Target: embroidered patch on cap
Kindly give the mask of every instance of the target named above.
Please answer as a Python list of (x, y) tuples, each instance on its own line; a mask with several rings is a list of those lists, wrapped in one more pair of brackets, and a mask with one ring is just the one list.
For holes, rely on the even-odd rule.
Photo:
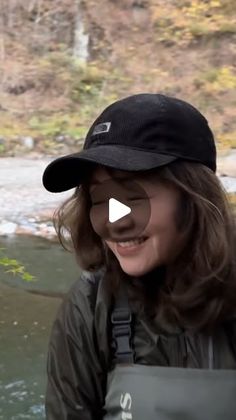
[(93, 131), (92, 134), (92, 135), (108, 132), (110, 130), (111, 122), (104, 122), (106, 123), (101, 123), (95, 126)]

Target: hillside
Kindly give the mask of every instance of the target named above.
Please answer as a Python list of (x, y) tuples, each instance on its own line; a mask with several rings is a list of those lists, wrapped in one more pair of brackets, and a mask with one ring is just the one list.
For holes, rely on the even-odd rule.
[(137, 92), (160, 92), (179, 97), (197, 106), (207, 117), (216, 137), (219, 152), (236, 147), (236, 124), (235, 120), (236, 102), (235, 92), (236, 84), (236, 3), (232, 0), (187, 1), (163, 0), (88, 0), (84, 1), (74, 0), (1, 0), (2, 13), (0, 24), (0, 154), (12, 156), (28, 153), (59, 154), (77, 150), (83, 142), (84, 136), (92, 120), (111, 101)]

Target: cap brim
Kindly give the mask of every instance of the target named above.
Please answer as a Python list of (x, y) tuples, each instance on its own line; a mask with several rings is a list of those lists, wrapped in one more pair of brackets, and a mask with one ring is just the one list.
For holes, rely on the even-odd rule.
[(42, 181), (45, 188), (51, 192), (62, 192), (79, 186), (88, 172), (94, 164), (99, 164), (116, 169), (130, 171), (142, 171), (165, 165), (177, 159), (177, 157), (169, 155), (156, 153), (157, 152), (149, 152), (125, 147), (109, 145), (105, 145), (83, 150), (81, 152), (68, 155), (56, 159), (49, 164), (44, 171)]

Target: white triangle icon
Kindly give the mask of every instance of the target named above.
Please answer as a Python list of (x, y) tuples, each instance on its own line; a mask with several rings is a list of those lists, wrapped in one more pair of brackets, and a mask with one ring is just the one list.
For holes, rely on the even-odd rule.
[(125, 205), (119, 201), (113, 198), (109, 199), (109, 222), (112, 223), (118, 220), (131, 212), (131, 208)]

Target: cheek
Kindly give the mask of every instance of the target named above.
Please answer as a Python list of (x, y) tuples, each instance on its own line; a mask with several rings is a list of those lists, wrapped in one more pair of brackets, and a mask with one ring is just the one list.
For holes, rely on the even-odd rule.
[(169, 202), (167, 203), (165, 202), (161, 203), (153, 203), (151, 209), (152, 209), (149, 224), (150, 229), (154, 232), (162, 232), (164, 231), (165, 233), (169, 232), (176, 231), (176, 221), (177, 207), (175, 202)]
[(186, 239), (184, 235), (181, 233), (177, 224), (180, 217), (180, 211), (179, 202), (177, 198), (176, 200), (169, 200), (167, 206), (167, 203), (157, 203), (153, 208), (152, 216), (150, 220), (150, 234), (152, 237), (152, 246), (157, 252), (160, 257), (164, 261), (170, 261), (176, 257), (182, 249)]

